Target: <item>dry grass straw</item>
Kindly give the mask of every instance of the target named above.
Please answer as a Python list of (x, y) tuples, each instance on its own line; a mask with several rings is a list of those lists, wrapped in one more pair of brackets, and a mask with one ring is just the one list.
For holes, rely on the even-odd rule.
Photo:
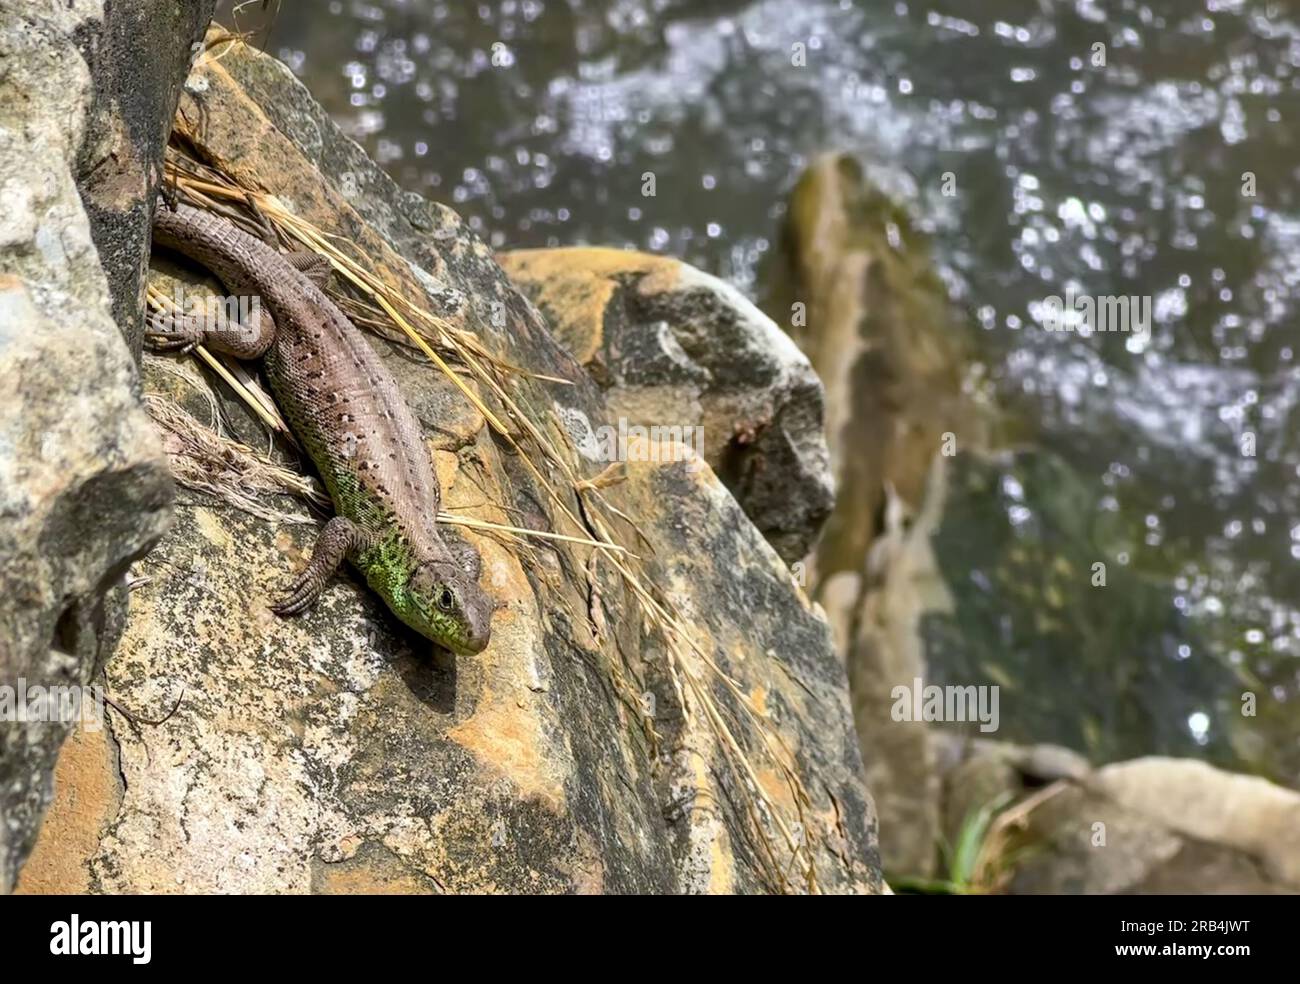
[[(687, 720), (703, 719), (733, 771), (770, 883), (778, 891), (819, 891), (814, 858), (816, 835), (806, 816), (811, 803), (789, 748), (741, 686), (714, 661), (648, 574), (640, 557), (618, 541), (606, 515), (636, 524), (608, 502), (602, 490), (621, 479), (607, 475), (584, 481), (576, 472), (577, 456), (567, 444), (563, 455), (534, 419), (545, 418), (520, 406), (506, 382), (510, 374), (524, 372), (486, 350), (478, 337), (425, 310), (370, 269), (355, 244), (325, 233), (289, 211), (272, 195), (238, 187), (229, 178), (169, 147), (166, 176), (171, 187), (189, 203), (228, 215), (258, 236), (265, 233), (242, 214), (231, 215), (230, 202), (246, 205), (272, 228), (285, 244), (326, 255), (336, 272), (377, 310), (375, 321), (391, 323), (441, 371), (512, 449), (555, 507), (557, 517), (571, 529), (562, 533), (546, 533), (478, 521), (454, 520), (464, 525), (525, 537), (540, 537), (591, 547), (616, 571), (645, 618), (666, 641), (668, 674)], [(762, 752), (784, 781), (795, 811), (791, 817), (771, 798), (738, 735), (738, 727), (746, 721), (758, 737)], [(634, 710), (653, 748), (659, 742), (652, 721), (622, 668), (612, 661), (607, 668), (624, 703)], [(741, 711), (743, 722), (724, 712), (712, 690), (712, 681), (720, 682)], [(265, 421), (269, 416), (253, 388), (245, 383), (234, 388)], [(494, 398), (500, 412), (481, 399), (475, 383)], [(211, 353), (199, 354), (215, 368)], [(783, 865), (779, 846), (784, 844), (786, 859)], [(534, 450), (526, 454), (521, 439)]]
[[(224, 435), (216, 400), (206, 390), (194, 387), (209, 403), (211, 424), (205, 426), (172, 400), (154, 393), (146, 393), (143, 400), (150, 415), (163, 431), (164, 445), (172, 472), (178, 482), (186, 487), (207, 493), (235, 507), (267, 520), (300, 523), (314, 522), (313, 517), (304, 513), (293, 514), (269, 508), (264, 503), (267, 494), (291, 494), (323, 508), (331, 504), (328, 495), (314, 479), (274, 462), (270, 457)], [(178, 370), (166, 368), (170, 363), (159, 359), (159, 368), (192, 381)]]

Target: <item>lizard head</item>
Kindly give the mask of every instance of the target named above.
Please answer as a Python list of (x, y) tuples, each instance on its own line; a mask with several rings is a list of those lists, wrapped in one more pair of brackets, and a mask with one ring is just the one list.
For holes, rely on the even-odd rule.
[(414, 571), (403, 594), (407, 602), (397, 613), (406, 623), (426, 637), (461, 655), (471, 655), (482, 651), (489, 644), (494, 606), (470, 572), (452, 563), (421, 563)]

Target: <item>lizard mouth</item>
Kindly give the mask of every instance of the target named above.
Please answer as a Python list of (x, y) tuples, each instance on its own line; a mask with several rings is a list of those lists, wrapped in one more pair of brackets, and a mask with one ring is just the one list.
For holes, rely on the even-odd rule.
[(458, 656), (474, 656), (485, 650), (489, 643), (491, 637), (486, 635), (482, 637), (460, 640), (444, 645)]

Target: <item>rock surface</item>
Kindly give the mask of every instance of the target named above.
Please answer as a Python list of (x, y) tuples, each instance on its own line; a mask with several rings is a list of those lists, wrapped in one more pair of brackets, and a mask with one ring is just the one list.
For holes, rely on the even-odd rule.
[(808, 361), (781, 330), (734, 287), (675, 259), (616, 249), (558, 248), (507, 252), (498, 257), (504, 269), (547, 318), (559, 340), (605, 390), (611, 417), (634, 425), (682, 428), (696, 435), (705, 458), (760, 531), (788, 563), (806, 557), (834, 503), (834, 487), (823, 428), (823, 390)]
[(87, 137), (76, 164), (75, 173), (101, 266), (108, 278), (114, 318), (123, 331), (134, 356), (140, 358), (144, 281), (155, 190), (182, 83), (216, 6), (216, 0), (133, 0), (105, 5), (102, 28), (78, 36), (80, 50), (91, 71), (94, 98), (85, 130)]
[(82, 0), (51, 5), (0, 0), (0, 269), (0, 686), (11, 700), (0, 726), (0, 892), (9, 890), (34, 840), (50, 790), (50, 776), (70, 722), (19, 720), (12, 702), (23, 687), (82, 687), (92, 679), (121, 627), (126, 566), (159, 537), (168, 521), (171, 483), (158, 439), (138, 401), (138, 382), (128, 349), (110, 315), (109, 291), (73, 177), (92, 95), (90, 73), (77, 47), (103, 30), (101, 3)]
[[(106, 747), (70, 745), (51, 822), (24, 887), (28, 890), (318, 892), (350, 891), (707, 892), (803, 889), (772, 876), (790, 856), (765, 857), (775, 818), (803, 817), (791, 831), (823, 892), (879, 891), (874, 815), (864, 787), (843, 677), (825, 622), (792, 584), (787, 568), (709, 468), (690, 459), (628, 462), (625, 479), (602, 490), (612, 506), (637, 520), (646, 570), (729, 686), (695, 654), (670, 656), (667, 636), (642, 616), (624, 580), (585, 546), (529, 538), (519, 543), (465, 531), (484, 558), (484, 586), (499, 602), (492, 645), (476, 658), (452, 660), (404, 630), (354, 577), (340, 576), (301, 619), (278, 620), (265, 607), (310, 550), (315, 524), (268, 521), (196, 491), (183, 493), (176, 527), (136, 570), (149, 579), (133, 592), (123, 641), (105, 670), (109, 688), (123, 705), (157, 718), (184, 696), (164, 724), (133, 729), (114, 715)], [(192, 72), (179, 115), (203, 123), (187, 135), (209, 160), (249, 187), (268, 189), (303, 218), (354, 243), (385, 277), (510, 365), (572, 381), (567, 386), (513, 374), (509, 392), (553, 443), (563, 444), (562, 418), (610, 419), (601, 392), (506, 279), (490, 252), (450, 210), (401, 192), (329, 120), (281, 64), (244, 47), (223, 48)], [(373, 339), (425, 426), (449, 512), (507, 524), (570, 533), (537, 476), (448, 380), (408, 347)], [(206, 427), (209, 399), (219, 400), (236, 433), (267, 446), (250, 417), (190, 361), (149, 358), (147, 389), (195, 411)], [(754, 771), (738, 770), (700, 701), (706, 692)], [(793, 787), (764, 748), (764, 733), (784, 743), (797, 781)], [(572, 464), (590, 478), (604, 468), (575, 456)], [(272, 500), (270, 507), (301, 514), (300, 502)], [(547, 482), (563, 480), (539, 457)]]

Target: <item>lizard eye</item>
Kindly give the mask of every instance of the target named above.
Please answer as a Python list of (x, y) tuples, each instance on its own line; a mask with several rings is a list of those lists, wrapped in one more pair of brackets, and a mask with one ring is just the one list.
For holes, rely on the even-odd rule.
[(438, 606), (443, 610), (448, 611), (452, 610), (454, 603), (454, 596), (451, 589), (444, 587), (439, 594), (437, 600)]

